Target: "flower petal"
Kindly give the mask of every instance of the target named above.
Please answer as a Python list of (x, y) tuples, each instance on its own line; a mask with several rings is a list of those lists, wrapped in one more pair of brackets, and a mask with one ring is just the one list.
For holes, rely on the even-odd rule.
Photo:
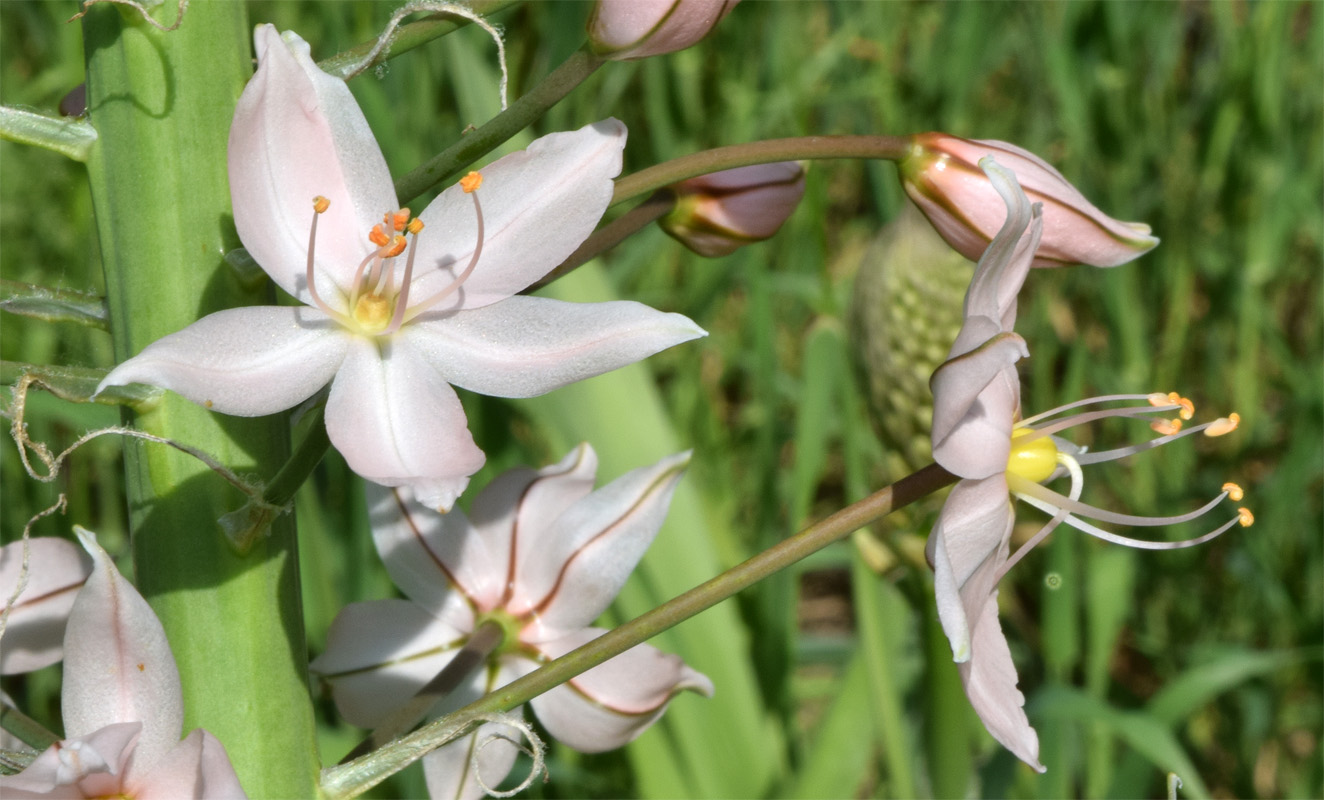
[(400, 336), (385, 342), (353, 337), (342, 367), (333, 382), (325, 416), (330, 439), (356, 473), (385, 486), (411, 485), (419, 502), (431, 507), (447, 511), (485, 460), (468, 430), (466, 417), (456, 394), (443, 377), (412, 349), (408, 340)]
[(545, 298), (520, 296), (476, 310), (459, 312), (447, 317), (423, 317), (402, 329), (402, 337), (451, 383), (481, 394), (502, 397), (531, 397), (624, 366), (682, 342), (707, 335), (683, 315), (660, 312), (636, 302), (571, 303)]
[(94, 561), (94, 569), (75, 601), (66, 629), (62, 705), (65, 733), (68, 738), (84, 737), (106, 726), (124, 722), (144, 723), (134, 758), (136, 767), (147, 771), (179, 741), (183, 719), (182, 696), (179, 673), (161, 623), (135, 588), (119, 574), (108, 554), (98, 545), (94, 534), (75, 525), (75, 532)]
[(345, 356), (349, 335), (337, 324), (315, 309), (304, 308), (261, 306), (223, 310), (210, 315), (145, 347), (142, 352), (116, 367), (99, 385), (98, 392), (109, 386), (140, 382), (167, 388), (196, 403), (223, 413), (241, 416), (260, 416), (291, 408), (314, 394), (331, 380)]
[[(314, 197), (323, 195), (331, 201), (319, 224), (316, 246), (318, 274), (346, 291), (359, 263), (374, 247), (366, 238), (372, 225), (398, 206), (388, 168), (363, 114), (343, 81), (322, 72), (311, 59), (308, 44), (291, 31), (282, 35), (271, 25), (259, 25), (253, 38), (259, 67), (238, 100), (228, 142), (228, 165), (235, 224), (244, 247), (280, 287), (307, 303), (310, 299), (306, 285), (306, 263)], [(336, 292), (318, 282), (322, 299), (344, 306)]]
[(955, 661), (964, 662), (971, 657), (970, 620), (978, 618), (996, 584), (995, 579), (998, 569), (1007, 559), (1008, 547), (1014, 516), (1005, 478), (1001, 474), (981, 480), (962, 480), (954, 487), (946, 500), (930, 537), (929, 556), (934, 568), (934, 585), (939, 617), (952, 646)]
[[(1020, 385), (1014, 364), (1029, 353), (1024, 340), (1016, 333), (996, 333), (980, 346), (946, 361), (932, 374), (931, 385), (934, 403), (931, 433), (933, 457), (944, 468), (964, 478), (982, 478), (1005, 471), (1011, 448), (1011, 434), (1020, 406)], [(968, 319), (961, 333), (973, 332), (975, 338), (995, 329), (995, 324), (983, 316)]]
[(473, 609), (482, 606), (478, 598), (494, 593), (497, 576), (506, 576), (504, 549), (493, 553), (462, 511), (456, 509), (444, 514), (417, 502), (408, 487), (389, 488), (367, 483), (366, 491), (374, 543), (393, 581), (409, 599), (438, 618), (466, 628), (472, 627)]
[(247, 797), (240, 783), (223, 745), (215, 736), (203, 729), (195, 729), (163, 758), (148, 774), (140, 774), (133, 764), (130, 768), (131, 776), (125, 780), (129, 785), (127, 795), (137, 800), (181, 800), (188, 797), (194, 800), (239, 800)]
[(349, 604), (337, 615), (329, 631), (327, 649), (309, 665), (329, 683), (338, 709), (346, 720), (361, 727), (373, 728), (393, 711), (406, 703), (451, 660), (469, 634), (433, 616), (412, 602), (396, 599)]
[[(575, 131), (549, 134), (534, 141), (526, 150), (510, 154), (482, 169), (483, 181), (477, 192), (484, 219), (485, 237), (477, 266), (454, 297), (443, 301), (442, 309), (474, 309), (503, 300), (527, 288), (570, 255), (595, 228), (612, 198), (613, 180), (620, 171), (627, 129), (618, 119), (606, 119)], [(447, 287), (469, 264), (478, 237), (474, 200), (456, 184), (442, 193), (418, 216), (426, 228), (418, 239), (411, 303), (424, 300)]]
[(1000, 321), (1003, 330), (1011, 331), (1015, 320), (1016, 298), (1028, 274), (1042, 235), (1042, 205), (1032, 206), (1017, 181), (1015, 174), (1003, 168), (990, 157), (980, 160), (980, 165), (1007, 208), (1005, 221), (978, 262), (964, 304), (964, 316), (984, 316)]
[[(57, 662), (63, 657), (63, 641), (67, 619), (76, 596), (91, 570), (91, 561), (73, 542), (53, 537), (40, 537), (29, 540), (29, 564), (27, 585), (10, 610), (0, 653), (0, 674), (15, 674), (33, 671)], [(0, 548), (0, 602), (8, 602), (18, 584), (21, 573), (23, 542), (17, 541)]]
[(25, 800), (29, 798), (63, 798), (110, 797), (120, 794), (142, 725), (138, 722), (126, 722), (106, 726), (83, 737), (71, 738), (56, 743), (43, 752), (19, 774), (0, 777), (0, 795), (8, 800)]
[(1030, 725), (1023, 709), (1024, 696), (1017, 688), (1018, 677), (998, 617), (995, 590), (987, 597), (975, 626), (971, 659), (958, 667), (968, 698), (989, 732), (995, 739), (1019, 758), (1042, 774), (1047, 770), (1038, 760), (1039, 750), (1037, 734)]
[[(496, 788), (510, 771), (518, 754), (516, 743), (522, 743), (523, 734), (513, 726), (489, 722), (482, 725), (473, 733), (431, 752), (422, 759), (430, 797), (434, 799), (476, 800), (486, 795), (473, 769), (473, 754), (478, 751), (478, 771), (484, 784)], [(497, 670), (480, 670), (435, 707), (430, 714), (435, 717), (457, 710), (498, 688), (532, 671), (537, 665), (525, 658), (508, 657), (500, 660)], [(522, 720), (523, 706), (507, 713)]]
[[(622, 746), (635, 738), (660, 717), (671, 697), (683, 689), (690, 689), (711, 697), (714, 688), (709, 678), (685, 665), (679, 656), (665, 653), (649, 645), (638, 645), (533, 699), (531, 704), (540, 721), (556, 739), (582, 752), (598, 752)], [(602, 629), (582, 629), (562, 638), (540, 645), (539, 649), (551, 660), (565, 654), (605, 633)]]
[(585, 627), (600, 615), (615, 597), (663, 524), (672, 494), (691, 454), (687, 452), (665, 458), (653, 465), (632, 471), (594, 492), (564, 512), (519, 555), (514, 594), (506, 609), (516, 616), (533, 613), (536, 618), (523, 629), (520, 639), (532, 643), (559, 638), (569, 631)]

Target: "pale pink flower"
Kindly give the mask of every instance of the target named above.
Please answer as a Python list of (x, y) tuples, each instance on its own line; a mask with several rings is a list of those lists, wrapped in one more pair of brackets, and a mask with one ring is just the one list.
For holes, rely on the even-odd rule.
[(1002, 167), (1013, 172), (1030, 200), (1043, 205), (1042, 237), (1031, 265), (1038, 268), (1080, 263), (1100, 267), (1117, 266), (1137, 258), (1158, 244), (1148, 224), (1119, 221), (1103, 213), (1046, 161), (1020, 147), (1001, 141), (964, 139), (935, 131), (912, 137), (911, 152), (899, 165), (905, 191), (950, 245), (968, 259), (978, 260), (1002, 225), (1004, 217), (996, 189), (978, 166), (981, 158), (994, 157)]
[(61, 705), (66, 739), (51, 746), (18, 775), (0, 777), (0, 796), (13, 800), (24, 798), (133, 798), (155, 800), (241, 798), (245, 796), (223, 745), (207, 731), (198, 728), (180, 741), (183, 717), (180, 677), (161, 624), (137, 590), (121, 576), (92, 533), (75, 528), (94, 565), (70, 612), (64, 643), (65, 658)]
[(589, 43), (594, 52), (615, 60), (630, 60), (668, 53), (690, 47), (706, 36), (740, 0), (599, 0), (588, 22)]
[(632, 302), (574, 303), (516, 295), (557, 265), (589, 235), (609, 203), (627, 132), (614, 118), (568, 133), (550, 134), (443, 192), (416, 218), (398, 205), (384, 158), (347, 86), (317, 68), (303, 39), (262, 24), (254, 34), (259, 66), (239, 100), (229, 139), (229, 173), (236, 228), (248, 252), (279, 286), (308, 305), (235, 308), (216, 313), (152, 344), (111, 372), (101, 386), (140, 382), (162, 386), (217, 411), (244, 416), (265, 415), (293, 407), (331, 383), (325, 416), (329, 438), (359, 475), (385, 485), (410, 485), (428, 506), (448, 509), (485, 458), (470, 434), (454, 385), (498, 397), (529, 397), (621, 366), (705, 333), (686, 318)]
[(677, 206), (658, 222), (664, 230), (696, 253), (710, 258), (726, 255), (745, 245), (771, 238), (796, 209), (805, 189), (805, 172), (800, 163), (791, 161), (747, 166), (700, 176), (677, 183), (670, 188), (677, 194)]
[[(681, 454), (633, 471), (593, 492), (597, 458), (586, 443), (555, 465), (540, 470), (518, 469), (503, 473), (476, 497), (469, 516), (456, 509), (442, 516), (411, 500), (408, 489), (369, 488), (374, 539), (390, 575), (409, 600), (390, 599), (351, 604), (332, 623), (327, 650), (311, 666), (328, 680), (342, 715), (353, 724), (372, 728), (404, 704), (447, 665), (483, 621), (498, 621), (507, 635), (486, 666), (432, 710), (435, 716), (455, 710), (605, 633), (590, 625), (610, 604), (657, 533), (689, 454)], [(574, 749), (592, 753), (625, 745), (659, 717), (674, 694), (687, 688), (711, 695), (712, 682), (673, 656), (641, 644), (530, 701), (547, 732)], [(481, 797), (481, 786), (469, 766), (472, 749), (495, 732), (519, 739), (511, 727), (488, 722), (467, 738), (440, 748), (424, 758), (425, 772), (433, 798)], [(496, 740), (480, 750), (479, 769), (484, 784), (496, 786), (514, 764), (516, 749)]]
[[(0, 648), (0, 674), (8, 675), (33, 671), (57, 662), (63, 657), (63, 642), (67, 620), (77, 594), (91, 571), (91, 560), (73, 542), (53, 537), (40, 537), (29, 540), (29, 559), (27, 584), (10, 609)], [(22, 569), (23, 541), (17, 541), (0, 548), (0, 602), (7, 602), (18, 586)]]
[[(1209, 534), (1179, 542), (1150, 542), (1123, 537), (1098, 528), (1086, 519), (1137, 526), (1177, 525), (1205, 514), (1229, 496), (1239, 501), (1242, 491), (1232, 483), (1201, 509), (1174, 517), (1148, 518), (1114, 513), (1078, 502), (1084, 484), (1080, 466), (1124, 457), (1199, 431), (1218, 436), (1236, 427), (1236, 415), (1179, 432), (1181, 419), (1159, 419), (1151, 426), (1162, 435), (1140, 444), (1091, 454), (1052, 434), (1105, 417), (1138, 417), (1175, 412), (1187, 419), (1194, 412), (1190, 402), (1174, 394), (1127, 395), (1093, 398), (1022, 420), (1016, 361), (1030, 354), (1023, 339), (1013, 332), (1017, 294), (1030, 268), (1043, 225), (1039, 204), (1031, 205), (1013, 173), (985, 157), (979, 164), (1006, 207), (1006, 221), (978, 263), (964, 304), (965, 321), (948, 358), (933, 375), (934, 410), (932, 436), (934, 459), (961, 479), (952, 490), (929, 537), (927, 553), (933, 568), (939, 618), (950, 641), (969, 700), (994, 738), (1039, 772), (1038, 739), (1025, 714), (1014, 665), (998, 619), (997, 584), (1006, 571), (1038, 542), (1063, 523), (1109, 541), (1146, 549), (1168, 549), (1196, 545), (1252, 518), (1246, 510)], [(1013, 495), (1053, 516), (1047, 525), (1009, 559), (1009, 543), (1015, 517), (1011, 501)], [(1127, 402), (1127, 406), (1060, 417), (1061, 412), (1087, 405)], [(1039, 484), (1066, 474), (1072, 478), (1066, 497)]]

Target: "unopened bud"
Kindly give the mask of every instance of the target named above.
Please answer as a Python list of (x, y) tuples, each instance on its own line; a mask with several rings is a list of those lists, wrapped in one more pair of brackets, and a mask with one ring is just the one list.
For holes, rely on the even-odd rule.
[(798, 162), (781, 162), (742, 167), (701, 176), (680, 182), (671, 187), (677, 194), (677, 206), (658, 222), (664, 230), (694, 252), (707, 257), (728, 255), (743, 245), (771, 238), (797, 207), (805, 188), (805, 171)]
[(1083, 264), (1107, 268), (1129, 262), (1159, 244), (1146, 224), (1117, 221), (1096, 208), (1052, 166), (1030, 152), (1009, 143), (987, 140), (971, 140), (934, 132), (913, 136), (910, 155), (899, 163), (901, 175), (906, 192), (951, 246), (971, 260), (979, 258), (1005, 221), (1007, 208), (978, 164), (980, 159), (991, 154), (1000, 165), (1014, 172), (1031, 202), (1043, 203), (1043, 234), (1032, 266), (1041, 267)]
[(631, 60), (672, 52), (690, 47), (704, 37), (720, 22), (739, 0), (598, 0), (588, 23), (589, 45), (596, 54), (614, 60)]

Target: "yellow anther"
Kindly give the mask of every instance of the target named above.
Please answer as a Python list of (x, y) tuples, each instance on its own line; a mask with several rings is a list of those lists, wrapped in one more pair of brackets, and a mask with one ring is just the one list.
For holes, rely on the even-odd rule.
[(390, 216), (389, 222), (395, 231), (399, 232), (404, 230), (409, 222), (410, 218), (410, 211), (407, 207)]
[(1147, 400), (1151, 406), (1158, 407), (1173, 405), (1172, 397), (1176, 393), (1166, 393), (1157, 392), (1148, 395)]
[(414, 218), (408, 223), (407, 229), (409, 233), (416, 235), (424, 228), (424, 225), (419, 218)]
[(1162, 435), (1167, 436), (1178, 433), (1182, 427), (1182, 422), (1179, 418), (1154, 420), (1149, 426), (1156, 432)]
[(477, 190), (482, 185), (483, 177), (480, 172), (472, 171), (459, 180), (459, 184), (465, 193), (471, 193)]
[(1229, 498), (1235, 502), (1241, 501), (1244, 496), (1244, 490), (1238, 485), (1231, 482), (1227, 482), (1221, 487), (1222, 491), (1226, 492)]
[(1204, 430), (1204, 435), (1213, 437), (1221, 436), (1236, 430), (1240, 422), (1239, 414), (1233, 412), (1226, 417), (1217, 419), (1213, 422)]
[(382, 225), (374, 225), (370, 232), (368, 237), (372, 243), (380, 247), (384, 247), (391, 241), (387, 234), (383, 230)]
[(407, 245), (407, 241), (404, 236), (397, 234), (391, 240), (390, 247), (381, 254), (385, 258), (390, 258), (398, 255), (406, 249)]
[(1247, 508), (1243, 507), (1238, 509), (1238, 523), (1243, 527), (1250, 527), (1254, 522), (1254, 514)]
[(328, 198), (318, 195), (313, 200), (313, 206), (316, 214), (320, 214), (325, 212), (329, 207), (330, 202)]
[(1193, 418), (1194, 414), (1194, 405), (1192, 401), (1173, 392), (1169, 396), (1173, 403), (1181, 408), (1179, 414), (1183, 420), (1189, 420)]

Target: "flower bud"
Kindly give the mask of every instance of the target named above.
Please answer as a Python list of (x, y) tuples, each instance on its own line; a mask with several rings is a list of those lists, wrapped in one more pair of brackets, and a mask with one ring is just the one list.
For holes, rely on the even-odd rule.
[(1031, 202), (1043, 203), (1043, 235), (1032, 266), (1045, 267), (1080, 263), (1100, 267), (1116, 266), (1132, 260), (1159, 244), (1146, 224), (1117, 221), (1095, 207), (1051, 165), (1033, 154), (1010, 143), (988, 140), (970, 140), (936, 132), (913, 136), (909, 155), (899, 163), (904, 189), (936, 229), (953, 248), (971, 260), (979, 259), (1006, 218), (1005, 206), (978, 164), (980, 158), (991, 154), (1001, 166), (1013, 171)]
[(671, 188), (678, 196), (675, 208), (658, 222), (664, 230), (694, 252), (707, 257), (727, 256), (743, 245), (771, 238), (795, 210), (805, 190), (805, 171), (799, 162), (780, 162), (742, 167), (704, 175), (677, 183)]
[(588, 35), (591, 48), (596, 54), (615, 60), (632, 60), (681, 50), (695, 44), (723, 19), (739, 0), (599, 0), (588, 22)]

